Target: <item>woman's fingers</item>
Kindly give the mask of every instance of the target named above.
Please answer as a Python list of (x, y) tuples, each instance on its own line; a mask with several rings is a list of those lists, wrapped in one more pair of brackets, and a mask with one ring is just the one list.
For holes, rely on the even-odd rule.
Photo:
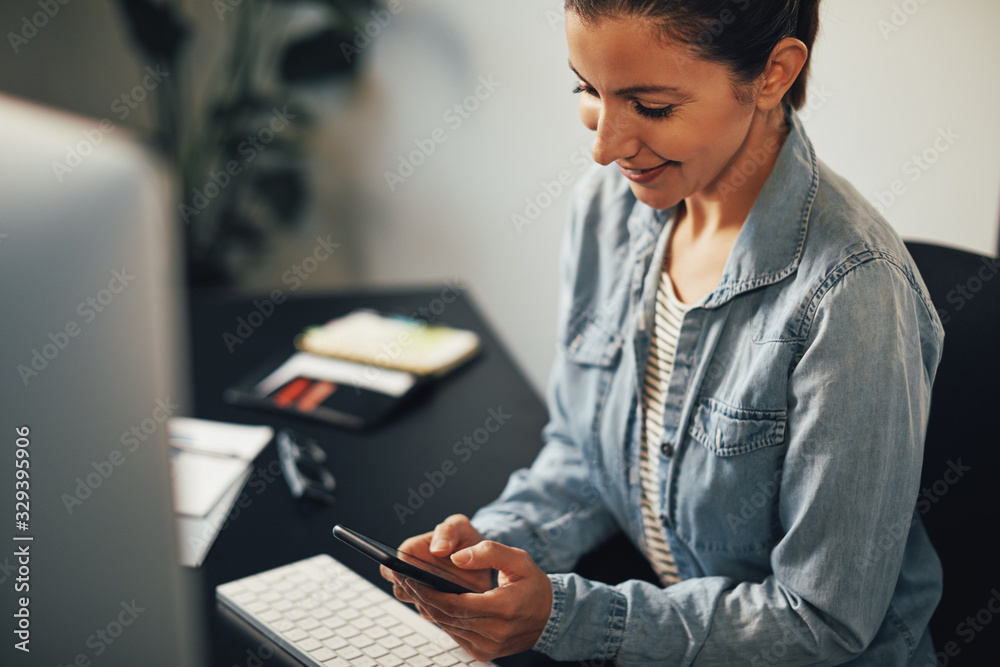
[(482, 539), (481, 535), (475, 530), (467, 516), (460, 514), (450, 516), (435, 527), (430, 545), (430, 552), (439, 557), (448, 557), (457, 549), (474, 543)]

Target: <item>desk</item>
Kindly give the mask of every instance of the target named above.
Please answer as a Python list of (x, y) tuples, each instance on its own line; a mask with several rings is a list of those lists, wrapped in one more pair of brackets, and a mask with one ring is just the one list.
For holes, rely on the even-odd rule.
[[(465, 294), (438, 288), (389, 293), (373, 292), (287, 298), (239, 344), (224, 334), (236, 334), (238, 320), (258, 311), (253, 301), (197, 295), (190, 304), (191, 349), (196, 417), (293, 429), (315, 438), (328, 454), (328, 463), (337, 480), (337, 505), (327, 508), (295, 503), (279, 471), (275, 447), (272, 443), (255, 462), (255, 470), (243, 492), (243, 507), (237, 506), (198, 571), (193, 571), (206, 613), (212, 666), (256, 665), (253, 655), (266, 640), (241, 622), (235, 621), (215, 604), (215, 585), (320, 553), (328, 553), (391, 593), (374, 563), (332, 538), (332, 525), (342, 523), (394, 544), (431, 528), (450, 513), (471, 513), (499, 495), (511, 471), (530, 464), (542, 444), (540, 432), (548, 416), (544, 405)], [(483, 341), (480, 356), (430, 387), (380, 427), (363, 433), (225, 404), (221, 398), (224, 388), (276, 352), (290, 347), (294, 335), (308, 325), (322, 323), (360, 306), (409, 315), (423, 308), (442, 322), (476, 331)], [(557, 664), (538, 654), (529, 653), (500, 660), (503, 665)], [(448, 460), (458, 469), (431, 493), (426, 483)], [(452, 447), (465, 436), (480, 438), (479, 451), (459, 457)], [(484, 425), (492, 412), (510, 416), (483, 441)], [(275, 647), (275, 656), (262, 662), (266, 665), (301, 665)], [(412, 500), (413, 514), (398, 515), (396, 505), (407, 507), (410, 489), (421, 489), (425, 494)]]

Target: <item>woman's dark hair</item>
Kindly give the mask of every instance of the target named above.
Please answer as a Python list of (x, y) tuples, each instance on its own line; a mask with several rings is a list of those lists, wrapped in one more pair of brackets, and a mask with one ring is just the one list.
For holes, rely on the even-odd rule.
[[(794, 37), (802, 41), (811, 52), (819, 24), (819, 0), (565, 0), (566, 13), (572, 12), (588, 23), (610, 18), (636, 17), (650, 20), (659, 28), (662, 36), (687, 45), (703, 58), (728, 65), (733, 73), (737, 97), (744, 102), (750, 101), (752, 92), (748, 86), (764, 72), (774, 46), (784, 37)], [(786, 94), (785, 101), (797, 110), (805, 103), (810, 56), (805, 63), (798, 77)]]

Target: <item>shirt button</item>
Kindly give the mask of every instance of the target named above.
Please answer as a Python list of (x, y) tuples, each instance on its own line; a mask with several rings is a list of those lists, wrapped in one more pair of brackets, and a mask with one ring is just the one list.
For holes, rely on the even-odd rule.
[(661, 446), (661, 452), (663, 456), (670, 457), (673, 455), (674, 449), (672, 445), (668, 442), (664, 442)]

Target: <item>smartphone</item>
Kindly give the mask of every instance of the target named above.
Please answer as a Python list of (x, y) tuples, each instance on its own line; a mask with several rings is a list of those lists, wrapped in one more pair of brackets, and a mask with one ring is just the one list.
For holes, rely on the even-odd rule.
[(481, 593), (485, 592), (476, 585), (432, 564), (338, 524), (333, 529), (334, 536), (366, 555), (396, 572), (439, 591), (449, 593)]

